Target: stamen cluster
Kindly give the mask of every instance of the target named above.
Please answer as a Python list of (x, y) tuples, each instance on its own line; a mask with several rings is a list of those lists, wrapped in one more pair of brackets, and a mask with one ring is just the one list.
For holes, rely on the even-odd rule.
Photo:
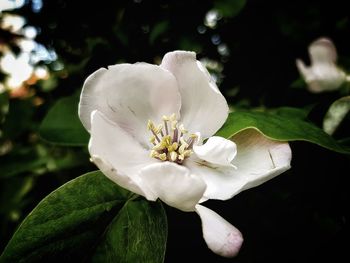
[(188, 131), (184, 128), (183, 124), (178, 124), (178, 122), (175, 114), (168, 116), (162, 116), (163, 124), (156, 125), (150, 120), (148, 121), (147, 128), (152, 134), (149, 141), (153, 144), (150, 154), (151, 157), (164, 161), (168, 161), (175, 162), (180, 164), (193, 153), (193, 145), (197, 138), (197, 134), (188, 134)]

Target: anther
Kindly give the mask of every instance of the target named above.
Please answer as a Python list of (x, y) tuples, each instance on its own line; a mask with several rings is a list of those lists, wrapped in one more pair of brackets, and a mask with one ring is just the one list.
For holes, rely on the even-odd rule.
[(171, 161), (175, 162), (177, 158), (178, 154), (174, 151), (173, 150), (170, 154), (170, 157)]
[(155, 143), (156, 137), (153, 135), (152, 135), (149, 140), (151, 143), (155, 145)]
[(160, 154), (159, 153), (158, 157), (160, 160), (165, 161), (167, 159), (167, 155), (164, 153)]
[(182, 134), (185, 134), (189, 132), (185, 129), (183, 124), (181, 124), (180, 126), (179, 124), (179, 129)]
[(162, 161), (169, 161), (177, 163), (182, 164), (184, 160), (192, 154), (192, 148), (195, 141), (196, 141), (197, 135), (194, 134), (186, 135), (189, 132), (185, 129), (183, 124), (179, 124), (175, 114), (168, 116), (162, 116), (163, 124), (156, 125), (150, 120), (148, 121), (147, 126), (148, 130), (152, 131), (152, 135), (149, 140), (153, 145), (150, 152), (150, 157), (158, 159)]

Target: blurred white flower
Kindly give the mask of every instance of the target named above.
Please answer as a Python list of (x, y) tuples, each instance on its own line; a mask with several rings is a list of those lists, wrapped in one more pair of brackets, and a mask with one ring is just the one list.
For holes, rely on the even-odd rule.
[(346, 73), (338, 67), (336, 63), (337, 59), (337, 52), (335, 47), (331, 40), (324, 38), (320, 38), (315, 41), (310, 45), (308, 50), (309, 52), (311, 64), (309, 67), (304, 64), (302, 60), (298, 59), (296, 60), (296, 64), (299, 71), (301, 75), (304, 79), (308, 86), (309, 91), (314, 93), (318, 93), (326, 91), (332, 91), (338, 89), (343, 82), (347, 79)]
[(1, 58), (0, 63), (0, 67), (2, 71), (10, 75), (7, 79), (6, 83), (9, 87), (14, 88), (20, 87), (24, 81), (25, 81), (31, 76), (33, 72), (33, 68), (29, 62), (30, 58), (29, 54), (27, 53), (21, 53), (16, 57), (12, 52), (8, 52)]
[(121, 64), (99, 69), (87, 78), (82, 91), (79, 107), (79, 116), (84, 126), (90, 133), (89, 151), (94, 162), (106, 176), (119, 185), (152, 201), (160, 199), (169, 205), (184, 211), (196, 211), (202, 220), (203, 236), (209, 248), (220, 256), (231, 257), (237, 254), (243, 241), (241, 232), (213, 211), (200, 204), (209, 199), (227, 200), (246, 189), (259, 185), (290, 168), (291, 153), (288, 143), (278, 142), (267, 139), (259, 133), (250, 129), (235, 136), (232, 141), (218, 136), (213, 136), (224, 123), (228, 115), (228, 104), (207, 71), (196, 58), (195, 52), (177, 51), (165, 54), (160, 66), (145, 63)]

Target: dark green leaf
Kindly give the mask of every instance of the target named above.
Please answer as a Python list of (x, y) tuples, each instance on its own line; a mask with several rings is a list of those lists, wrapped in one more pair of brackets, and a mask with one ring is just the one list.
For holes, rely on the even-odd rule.
[(284, 117), (301, 119), (302, 120), (306, 119), (310, 111), (310, 109), (304, 109), (289, 107), (281, 107), (271, 110), (270, 112), (281, 116)]
[(144, 199), (138, 201), (128, 202), (120, 211), (118, 216), (114, 218), (107, 231), (104, 238), (98, 246), (93, 258), (93, 262), (141, 262), (163, 262), (166, 242), (166, 235), (162, 232), (167, 229), (167, 226), (164, 212), (159, 204), (151, 203)]
[(92, 258), (94, 262), (163, 262), (167, 229), (166, 217), (160, 202), (156, 203), (146, 201), (121, 188), (109, 180), (100, 172), (91, 172), (75, 179), (62, 186), (43, 199), (38, 205), (27, 217), (20, 226), (8, 244), (0, 258), (0, 262), (87, 262)]
[(41, 167), (45, 167), (47, 161), (45, 158), (41, 158), (37, 153), (35, 149), (26, 149), (24, 148), (19, 151), (13, 151), (6, 155), (0, 157), (1, 162), (0, 165), (0, 179), (11, 177), (20, 174), (24, 172), (28, 172)]
[(214, 3), (214, 7), (219, 11), (222, 16), (231, 18), (239, 14), (246, 4), (246, 0), (216, 0)]
[(8, 138), (15, 139), (25, 131), (31, 130), (34, 124), (32, 119), (34, 112), (34, 106), (31, 99), (20, 100), (18, 99), (14, 99), (10, 101), (8, 114), (5, 116), (5, 120), (3, 124), (3, 137)]
[(217, 135), (228, 138), (241, 131), (249, 128), (253, 128), (258, 130), (268, 137), (272, 139), (284, 141), (307, 141), (337, 152), (349, 154), (350, 152), (350, 148), (340, 144), (321, 129), (310, 123), (293, 117), (279, 116), (273, 114), (261, 112), (238, 111), (230, 113), (226, 122), (222, 128), (218, 131)]
[(0, 93), (0, 123), (1, 125), (4, 120), (4, 116), (7, 114), (9, 106), (9, 98), (8, 93), (4, 92), (2, 93)]
[(167, 21), (163, 21), (154, 25), (150, 34), (149, 39), (150, 44), (153, 45), (158, 38), (167, 30), (169, 26), (169, 22)]
[(69, 97), (63, 98), (57, 101), (56, 103), (50, 110), (44, 119), (39, 129), (39, 133), (42, 138), (47, 141), (54, 144), (76, 146), (83, 146), (87, 144), (89, 139), (89, 135), (82, 125), (78, 116), (78, 109), (79, 95), (74, 95)]

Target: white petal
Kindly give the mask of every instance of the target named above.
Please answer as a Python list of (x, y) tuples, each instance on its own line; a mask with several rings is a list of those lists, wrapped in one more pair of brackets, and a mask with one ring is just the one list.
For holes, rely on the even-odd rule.
[(111, 66), (107, 69), (103, 68), (98, 70), (88, 77), (84, 84), (79, 105), (79, 116), (86, 129), (90, 131), (91, 126), (90, 117), (92, 111), (97, 110), (103, 113), (106, 117), (115, 122), (126, 131), (131, 134), (145, 146), (148, 145), (149, 132), (147, 130), (147, 122), (149, 119), (157, 123), (161, 121), (162, 115), (179, 114), (181, 102), (176, 80), (172, 74), (158, 66), (144, 63), (138, 63), (134, 64), (120, 64)]
[[(296, 61), (296, 65), (298, 69), (300, 74), (305, 81), (306, 82), (307, 82), (306, 80), (311, 77), (307, 77), (313, 74), (312, 73), (311, 71), (310, 73), (310, 68), (306, 66), (302, 60), (301, 59), (297, 59)], [(312, 76), (311, 78), (313, 78)]]
[(133, 176), (133, 180), (131, 177), (122, 174), (114, 168), (111, 164), (106, 161), (95, 155), (91, 157), (96, 166), (100, 169), (103, 174), (107, 176), (110, 180), (122, 187), (130, 191), (143, 196), (147, 198), (147, 199), (151, 201), (155, 201), (158, 197), (154, 196), (152, 192), (148, 191), (148, 189), (142, 189), (140, 180), (138, 176)]
[(233, 162), (233, 164), (237, 166), (237, 170), (234, 177), (237, 177), (235, 185), (239, 185), (242, 187), (237, 191), (242, 191), (259, 185), (267, 181), (289, 169), (292, 155), (291, 150), (288, 143), (271, 140), (264, 136), (259, 132), (253, 129), (249, 129), (239, 133), (231, 138), (237, 144), (237, 155)]
[(200, 200), (200, 204), (201, 203), (209, 199), (214, 199), (225, 200), (230, 198), (234, 195), (235, 187), (233, 182), (235, 173), (237, 168), (233, 166), (224, 165), (226, 166), (212, 164), (204, 161), (194, 156), (192, 156), (183, 163), (189, 170), (190, 168), (191, 173), (201, 178), (206, 183), (207, 187), (202, 199)]
[(166, 69), (173, 73), (177, 80), (181, 95), (181, 111), (182, 121), (187, 129), (192, 132), (200, 131), (204, 138), (210, 137), (222, 126), (226, 119), (228, 114), (228, 106), (225, 99), (218, 89), (215, 83), (211, 78), (207, 70), (202, 66), (200, 62), (196, 60), (196, 56), (194, 52), (178, 51), (166, 53), (162, 61), (161, 67)]
[(141, 194), (150, 200), (154, 200), (152, 193), (148, 191), (148, 188), (144, 186), (138, 176), (140, 170), (150, 164), (157, 162), (156, 159), (149, 157), (149, 152), (142, 147), (138, 142), (116, 124), (107, 119), (103, 114), (97, 111), (93, 111), (91, 119), (91, 136), (89, 144), (89, 152), (96, 164), (106, 176), (116, 183), (125, 188), (136, 193)]
[(199, 158), (206, 161), (215, 164), (224, 165), (230, 165), (235, 156), (237, 152), (235, 143), (222, 137), (214, 136), (210, 137), (204, 145), (196, 146), (196, 144), (193, 148), (193, 150)]
[(233, 257), (237, 255), (240, 249), (243, 242), (243, 237), (239, 230), (213, 211), (201, 205), (196, 205), (196, 211), (200, 217), (202, 222), (202, 226), (203, 236), (209, 248), (215, 253), (221, 256), (226, 257)]
[(190, 174), (189, 170), (185, 167), (171, 162), (164, 162), (150, 165), (141, 170), (140, 176), (144, 183), (148, 185), (149, 189), (164, 202), (168, 205), (184, 211), (194, 211), (194, 207), (202, 197), (205, 190), (206, 186), (201, 178)]
[(336, 63), (337, 57), (337, 52), (335, 47), (333, 43), (330, 39), (324, 38), (320, 38), (310, 44), (309, 48), (309, 52), (311, 61), (311, 64), (325, 63), (329, 63), (332, 64)]
[(246, 189), (257, 186), (265, 182), (282, 173), (290, 168), (291, 155), (291, 151), (288, 143), (270, 140), (254, 129), (248, 129), (235, 135), (232, 139), (237, 144), (237, 154), (231, 163), (237, 168), (226, 166), (217, 166), (209, 164), (204, 164), (199, 162), (192, 157), (186, 162), (186, 166), (190, 169), (192, 173), (202, 177), (207, 184), (207, 188), (204, 194), (204, 198), (225, 200), (233, 197), (233, 196)]

